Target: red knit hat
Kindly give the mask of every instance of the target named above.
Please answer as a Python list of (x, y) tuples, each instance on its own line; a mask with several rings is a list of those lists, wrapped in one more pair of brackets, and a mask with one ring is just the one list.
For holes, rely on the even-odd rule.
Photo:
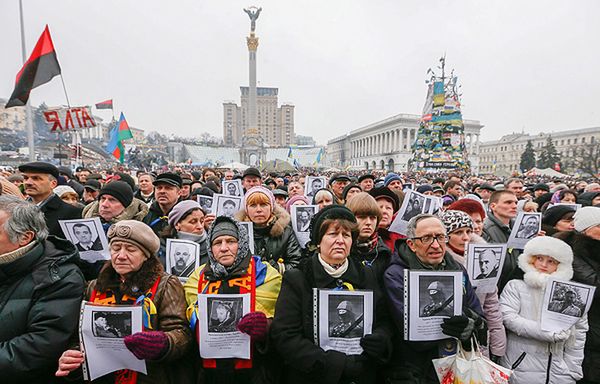
[(479, 202), (475, 200), (467, 198), (463, 198), (450, 204), (446, 209), (449, 210), (455, 210), (462, 211), (470, 215), (474, 213), (479, 213), (482, 219), (486, 218), (486, 214), (483, 205)]

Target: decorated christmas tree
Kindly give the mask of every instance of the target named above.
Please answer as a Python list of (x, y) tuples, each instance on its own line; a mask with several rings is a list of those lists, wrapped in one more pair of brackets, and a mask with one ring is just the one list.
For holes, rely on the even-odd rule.
[(412, 146), (413, 154), (411, 163), (413, 170), (422, 171), (469, 170), (469, 164), (465, 144), (463, 123), (457, 82), (457, 78), (452, 70), (450, 76), (446, 76), (445, 69), (445, 57), (441, 57), (438, 69), (442, 71), (440, 76), (430, 68), (427, 73), (431, 75), (430, 80), (426, 81), (428, 85), (428, 92), (416, 139)]

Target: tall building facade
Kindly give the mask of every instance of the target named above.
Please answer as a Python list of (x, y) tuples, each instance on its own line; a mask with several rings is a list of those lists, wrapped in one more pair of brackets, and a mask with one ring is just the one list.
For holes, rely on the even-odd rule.
[[(264, 138), (264, 142), (270, 146), (288, 146), (294, 143), (294, 105), (290, 103), (284, 103), (279, 106), (278, 99), (278, 88), (264, 87), (257, 87), (257, 95), (256, 99), (257, 117), (256, 128), (260, 136)], [(250, 127), (249, 102), (249, 87), (240, 87), (241, 94), (240, 105), (232, 101), (227, 101), (223, 103), (223, 136), (225, 145), (239, 146), (242, 142), (243, 133)]]
[(4, 106), (8, 101), (4, 99), (0, 99), (0, 129), (6, 129), (16, 131), (26, 131), (26, 114), (25, 107), (14, 107), (6, 109)]

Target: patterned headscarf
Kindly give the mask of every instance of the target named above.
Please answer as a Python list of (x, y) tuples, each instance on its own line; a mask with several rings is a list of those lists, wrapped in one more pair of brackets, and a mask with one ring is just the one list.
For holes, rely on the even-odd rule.
[(243, 268), (242, 264), (248, 266), (244, 261), (249, 260), (251, 255), (249, 248), (249, 238), (245, 227), (241, 225), (235, 220), (231, 218), (223, 216), (218, 216), (211, 225), (208, 231), (208, 239), (212, 239), (213, 232), (216, 226), (226, 221), (233, 223), (237, 227), (238, 237), (238, 251), (231, 266), (226, 267), (219, 263), (217, 261), (212, 252), (212, 240), (208, 245), (207, 249), (210, 271), (208, 271), (207, 275), (212, 280), (221, 280), (237, 272), (240, 267)]

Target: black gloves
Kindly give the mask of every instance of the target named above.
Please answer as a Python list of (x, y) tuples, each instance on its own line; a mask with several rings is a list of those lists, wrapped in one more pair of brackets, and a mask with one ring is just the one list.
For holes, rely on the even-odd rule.
[(368, 334), (361, 338), (360, 344), (363, 349), (365, 354), (371, 357), (380, 362), (384, 363), (390, 360), (392, 349), (392, 344), (390, 338), (380, 334), (374, 333), (376, 334)]
[(360, 355), (347, 355), (345, 361), (344, 370), (343, 368), (342, 376), (346, 378), (353, 378), (353, 379), (357, 378), (362, 374), (364, 369), (364, 365), (367, 360), (364, 356)]
[(462, 342), (468, 341), (472, 335), (475, 328), (475, 320), (463, 315), (458, 316), (454, 316), (447, 318), (443, 320), (443, 324), (441, 325), (443, 333), (449, 336), (454, 337), (458, 339)]

